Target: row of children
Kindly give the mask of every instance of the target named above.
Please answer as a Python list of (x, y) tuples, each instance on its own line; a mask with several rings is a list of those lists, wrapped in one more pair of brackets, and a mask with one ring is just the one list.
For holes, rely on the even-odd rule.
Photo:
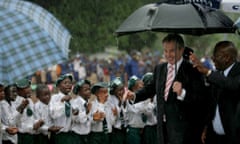
[[(109, 83), (100, 82), (93, 85), (87, 80), (82, 80), (73, 85), (73, 79), (72, 75), (66, 74), (60, 76), (56, 82), (56, 87), (60, 91), (52, 96), (47, 85), (39, 84), (36, 89), (36, 94), (38, 101), (34, 104), (31, 98), (31, 82), (26, 79), (18, 80), (15, 85), (5, 86), (0, 84), (1, 137), (3, 144), (98, 144), (102, 143), (107, 144), (156, 144), (156, 126), (157, 122), (156, 117), (156, 98), (143, 101), (138, 103), (134, 103), (134, 98), (127, 98), (127, 89), (120, 78), (116, 78)], [(142, 88), (144, 84), (152, 80), (152, 74), (148, 73), (144, 75), (142, 80), (133, 75), (128, 82), (128, 89), (134, 92)], [(91, 94), (95, 95), (96, 99), (90, 101)], [(74, 93), (75, 97), (71, 96), (71, 92)]]

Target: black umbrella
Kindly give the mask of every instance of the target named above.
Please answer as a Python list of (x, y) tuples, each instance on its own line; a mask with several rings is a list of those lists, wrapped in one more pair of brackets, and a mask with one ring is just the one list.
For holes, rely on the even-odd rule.
[(216, 33), (234, 33), (236, 29), (233, 25), (233, 21), (227, 16), (219, 10), (215, 9), (195, 3), (179, 4), (155, 3), (151, 3), (153, 4), (148, 4), (138, 9), (129, 16), (119, 27), (116, 31), (116, 34), (119, 36), (127, 34), (145, 31), (153, 31), (166, 32), (186, 34), (195, 35), (200, 36), (200, 35)]

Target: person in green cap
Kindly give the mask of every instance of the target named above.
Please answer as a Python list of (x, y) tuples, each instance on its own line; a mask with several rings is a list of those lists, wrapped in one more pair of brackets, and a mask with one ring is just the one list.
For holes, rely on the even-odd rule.
[(74, 110), (72, 125), (71, 129), (73, 132), (73, 136), (75, 140), (79, 142), (79, 144), (88, 144), (89, 142), (89, 135), (91, 128), (91, 117), (90, 113), (92, 105), (91, 104), (89, 101), (89, 99), (91, 95), (91, 82), (88, 80), (82, 80), (78, 82), (74, 85), (73, 92), (76, 96), (76, 98), (70, 101), (72, 106)]
[(111, 107), (111, 105), (108, 100), (108, 84), (104, 82), (101, 82), (94, 84), (91, 89), (92, 94), (94, 94), (95, 95), (97, 99), (92, 103), (92, 109), (91, 111), (92, 119), (91, 127), (90, 142), (88, 143), (93, 144), (110, 144), (110, 135), (112, 131), (112, 125), (116, 118), (117, 112), (117, 110), (116, 109)]
[(56, 84), (57, 89), (58, 87), (59, 92), (56, 94), (52, 95), (49, 105), (50, 116), (53, 121), (53, 125), (61, 128), (57, 133), (53, 134), (52, 135), (55, 142), (55, 144), (73, 144), (75, 143), (72, 137), (70, 130), (72, 122), (72, 108), (70, 102), (71, 98), (72, 98), (70, 94), (72, 89), (73, 83), (73, 76), (70, 74), (64, 74), (66, 75), (62, 75), (57, 79)]
[[(157, 144), (157, 123), (156, 110), (157, 106), (156, 95), (154, 95), (154, 96), (151, 100), (146, 103), (144, 115), (145, 117), (145, 126), (143, 130), (143, 143), (146, 144)], [(153, 73), (149, 72), (143, 75), (142, 80), (144, 84), (144, 86), (150, 84), (153, 80)]]
[(18, 95), (14, 103), (17, 110), (20, 114), (20, 117), (18, 117), (17, 125), (18, 129), (18, 144), (34, 144), (35, 137), (36, 131), (40, 127), (42, 126), (44, 122), (41, 120), (37, 121), (34, 116), (33, 110), (34, 106), (33, 102), (31, 98), (31, 87), (30, 89), (31, 82), (27, 79), (25, 78), (20, 80), (15, 83), (17, 88), (17, 93)]
[[(144, 108), (144, 104), (143, 102), (134, 104), (135, 103), (131, 100), (127, 100), (126, 102), (126, 106), (125, 110), (128, 124), (127, 122), (128, 127), (127, 128), (126, 139), (126, 143), (129, 144), (141, 144), (142, 138), (142, 131), (144, 127), (145, 124), (142, 118), (142, 116)], [(140, 89), (144, 86), (142, 80), (137, 77), (138, 76), (132, 75), (128, 81), (128, 89), (134, 92)]]
[(125, 92), (124, 84), (121, 78), (119, 77), (117, 77), (111, 81), (110, 86), (110, 94), (109, 101), (112, 105), (113, 109), (115, 106), (117, 110), (117, 117), (115, 123), (113, 124), (112, 137), (111, 139), (113, 144), (125, 144), (126, 142), (126, 117), (124, 114), (123, 107), (123, 103), (122, 99)]

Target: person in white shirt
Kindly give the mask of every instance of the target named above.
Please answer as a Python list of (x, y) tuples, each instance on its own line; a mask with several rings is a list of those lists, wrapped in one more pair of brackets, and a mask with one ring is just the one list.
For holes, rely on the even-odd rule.
[(50, 116), (53, 122), (53, 125), (61, 128), (57, 133), (53, 135), (53, 138), (55, 142), (55, 144), (74, 144), (74, 143), (70, 129), (71, 129), (72, 115), (72, 108), (70, 103), (71, 97), (70, 93), (72, 89), (72, 85), (73, 77), (71, 74), (64, 74), (66, 75), (62, 75), (57, 79), (56, 84), (56, 86), (59, 90), (60, 91), (56, 94), (52, 95), (49, 105)]
[(91, 86), (91, 82), (88, 80), (82, 80), (75, 84), (75, 85), (73, 89), (73, 93), (78, 96), (76, 98), (71, 100), (70, 102), (74, 111), (72, 120), (73, 120), (71, 129), (73, 132), (73, 136), (75, 140), (79, 142), (79, 144), (88, 144), (89, 140), (89, 135), (91, 128), (91, 117), (90, 113), (91, 107), (92, 106), (90, 102), (89, 103), (89, 99), (91, 95), (91, 89), (90, 91)]
[(50, 136), (49, 138), (50, 133), (48, 132), (56, 132), (60, 130), (61, 128), (62, 127), (53, 126), (52, 121), (49, 114), (49, 102), (51, 98), (51, 94), (49, 89), (47, 85), (42, 84), (38, 84), (36, 90), (36, 95), (38, 99), (34, 106), (34, 112), (36, 119), (36, 120), (43, 121), (44, 124), (40, 126), (36, 133), (36, 135), (35, 144), (46, 144), (50, 143)]
[[(126, 139), (126, 143), (129, 144), (140, 144), (142, 140), (142, 131), (145, 125), (144, 120), (143, 122), (142, 116), (144, 108), (145, 103), (141, 102), (134, 104), (135, 103), (131, 100), (127, 100), (126, 102), (126, 106), (125, 111), (127, 119), (127, 123), (128, 127), (127, 128)], [(134, 75), (130, 77), (130, 78), (128, 81), (128, 89), (134, 92), (142, 88), (143, 87), (143, 83), (141, 79), (140, 79)]]
[[(143, 132), (143, 138), (144, 144), (157, 144), (157, 121), (156, 112), (157, 104), (156, 95), (148, 101), (144, 107), (145, 108), (144, 115), (146, 120), (145, 121), (145, 126)], [(153, 73), (149, 72), (143, 75), (142, 80), (145, 86), (149, 84), (150, 84), (153, 79)]]
[(4, 88), (5, 95), (4, 100), (3, 99), (0, 103), (1, 109), (1, 117), (3, 136), (3, 144), (17, 144), (17, 135), (18, 129), (16, 126), (17, 119), (19, 119), (20, 114), (16, 109), (12, 103), (15, 99), (17, 95), (16, 91), (16, 87), (13, 85), (8, 85), (8, 86)]
[(115, 122), (113, 125), (112, 139), (112, 143), (117, 144), (125, 144), (126, 142), (126, 117), (124, 113), (123, 106), (123, 96), (125, 93), (124, 83), (122, 81), (120, 77), (117, 77), (111, 81), (110, 86), (110, 92), (111, 96), (109, 97), (109, 101), (112, 105), (113, 109), (115, 106), (117, 110), (117, 117)]
[(32, 100), (31, 97), (31, 90), (30, 86), (31, 82), (27, 79), (22, 79), (16, 82), (17, 92), (18, 95), (16, 99), (16, 108), (20, 115), (19, 119), (17, 120), (18, 134), (18, 144), (34, 144), (35, 138), (35, 134), (38, 129), (43, 123), (43, 121), (37, 121), (34, 116), (33, 109), (34, 105)]
[(112, 126), (116, 118), (117, 112), (116, 108), (112, 108), (111, 105), (108, 100), (108, 84), (104, 82), (98, 82), (100, 83), (96, 83), (91, 89), (92, 94), (96, 95), (97, 99), (92, 103), (92, 111), (91, 109), (92, 120), (91, 127), (90, 142), (88, 143), (93, 144), (102, 144), (102, 143), (106, 144), (110, 144), (110, 135), (112, 131)]

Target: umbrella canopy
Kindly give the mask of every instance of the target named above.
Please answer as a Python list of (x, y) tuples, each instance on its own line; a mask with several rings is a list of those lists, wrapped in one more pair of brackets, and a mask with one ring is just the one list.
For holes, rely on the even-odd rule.
[(0, 82), (4, 82), (6, 84), (14, 83), (15, 81), (24, 77), (32, 74), (36, 71), (62, 62), (68, 59), (68, 51), (70, 40), (70, 35), (68, 31), (63, 27), (59, 21), (48, 12), (42, 8), (36, 5), (29, 2), (17, 0), (0, 0), (0, 45), (1, 45), (0, 52), (1, 57), (0, 68)]
[(219, 10), (204, 6), (196, 3), (178, 4), (156, 3), (148, 4), (138, 9), (129, 16), (119, 27), (116, 31), (117, 36), (133, 33), (145, 31), (153, 31), (166, 32), (186, 34), (194, 35), (198, 35), (198, 36), (206, 34), (219, 33), (234, 33), (236, 29), (233, 25), (233, 21), (227, 16)]

